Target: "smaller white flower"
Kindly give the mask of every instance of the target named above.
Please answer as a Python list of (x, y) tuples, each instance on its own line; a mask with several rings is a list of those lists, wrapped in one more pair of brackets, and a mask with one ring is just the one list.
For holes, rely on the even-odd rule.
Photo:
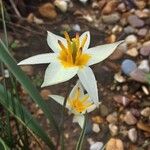
[[(81, 82), (77, 82), (77, 83), (74, 87), (69, 95), (69, 96), (66, 103), (66, 107), (70, 112), (74, 114), (73, 121), (74, 122), (78, 122), (81, 128), (83, 128), (85, 117), (85, 115), (83, 115), (87, 112), (88, 113), (92, 111), (96, 108), (97, 104), (96, 106), (90, 98), (88, 94), (84, 94), (84, 91), (81, 84), (79, 83)], [(51, 98), (55, 100), (55, 101), (63, 106), (65, 98), (61, 96), (55, 95), (49, 95)]]

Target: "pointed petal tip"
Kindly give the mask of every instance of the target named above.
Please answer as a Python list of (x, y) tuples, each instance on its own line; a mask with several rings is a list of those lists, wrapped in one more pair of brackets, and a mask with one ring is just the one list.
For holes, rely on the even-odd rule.
[(115, 42), (119, 44), (119, 45), (125, 41), (126, 40), (123, 40)]
[(22, 62), (24, 61), (22, 61), (17, 64), (18, 66), (23, 65), (28, 65)]
[(43, 82), (41, 86), (41, 88), (43, 88), (47, 86), (44, 82)]
[(16, 64), (18, 65), (18, 66), (22, 64), (20, 62)]

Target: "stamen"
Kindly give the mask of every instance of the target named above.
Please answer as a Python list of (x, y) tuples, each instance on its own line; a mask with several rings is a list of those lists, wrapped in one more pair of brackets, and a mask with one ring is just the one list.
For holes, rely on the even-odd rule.
[(85, 37), (83, 39), (80, 47), (82, 47), (83, 48), (85, 44), (86, 40), (87, 42), (87, 37), (89, 36), (85, 35)]
[(80, 91), (79, 87), (78, 87), (75, 94), (75, 99), (79, 99), (80, 95)]
[(67, 45), (64, 45), (64, 43), (60, 41), (58, 41), (59, 47), (60, 45), (61, 50), (59, 58), (64, 67), (70, 67), (75, 66), (84, 67), (82, 66), (86, 65), (90, 58), (90, 55), (86, 54), (83, 53), (83, 48), (87, 40), (87, 34), (83, 37), (82, 41), (80, 41), (79, 34), (77, 33), (74, 38), (70, 39), (69, 34), (66, 32), (64, 32), (64, 35), (66, 39), (67, 43)]
[(76, 43), (77, 49), (79, 49), (80, 43), (79, 37), (79, 33), (76, 33)]
[(67, 50), (67, 49), (62, 43), (59, 39), (58, 42), (58, 43), (62, 50), (68, 51)]
[(71, 45), (71, 41), (68, 33), (67, 33), (65, 30), (64, 35), (67, 41), (68, 47), (69, 50), (72, 51)]
[(85, 95), (81, 100), (82, 104), (83, 103), (88, 100), (89, 96), (87, 95)]

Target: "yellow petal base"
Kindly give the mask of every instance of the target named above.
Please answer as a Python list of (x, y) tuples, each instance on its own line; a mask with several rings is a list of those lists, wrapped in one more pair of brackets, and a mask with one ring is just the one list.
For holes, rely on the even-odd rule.
[(81, 98), (80, 97), (81, 93), (80, 95), (80, 89), (78, 88), (76, 92), (75, 97), (73, 99), (69, 99), (68, 101), (68, 105), (69, 104), (71, 109), (76, 113), (81, 113), (85, 112), (88, 108), (89, 107), (93, 104), (92, 103), (88, 101), (89, 96), (86, 95)]
[(79, 39), (79, 34), (76, 34), (76, 37), (72, 39), (71, 40), (67, 32), (64, 33), (67, 43), (67, 46), (63, 46), (65, 45), (60, 41), (58, 41), (59, 44), (61, 49), (60, 53), (58, 57), (60, 60), (60, 61), (64, 67), (71, 67), (75, 66), (82, 67), (86, 65), (91, 57), (91, 56), (87, 54), (82, 52), (82, 50), (84, 46), (87, 39), (87, 35), (86, 35), (81, 42)]

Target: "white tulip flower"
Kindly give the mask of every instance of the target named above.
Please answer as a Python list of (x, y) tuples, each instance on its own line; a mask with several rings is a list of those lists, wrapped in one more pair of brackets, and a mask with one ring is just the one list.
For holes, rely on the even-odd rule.
[(92, 70), (89, 66), (98, 63), (102, 61), (111, 55), (120, 43), (124, 41), (120, 41), (115, 43), (102, 45), (90, 48), (88, 48), (90, 44), (90, 32), (88, 31), (84, 32), (80, 37), (78, 33), (74, 38), (70, 38), (67, 32), (64, 32), (64, 34), (65, 38), (62, 37), (54, 34), (50, 32), (48, 32), (47, 40), (48, 46), (52, 49), (54, 53), (50, 53), (40, 54), (26, 59), (20, 62), (18, 65), (40, 64), (49, 64), (45, 72), (44, 83), (43, 81), (42, 87), (48, 86), (56, 84), (67, 81), (73, 77), (77, 74), (81, 82), (88, 93), (93, 100), (95, 104), (99, 102), (98, 97), (98, 93), (96, 80), (94, 74)]
[[(78, 83), (77, 81), (77, 83), (72, 90), (69, 95), (66, 102), (66, 107), (69, 111), (70, 113), (74, 114), (73, 121), (74, 122), (78, 122), (81, 128), (83, 128), (85, 117), (85, 113), (88, 113), (94, 110), (97, 106), (98, 105), (95, 105), (91, 99), (88, 94), (84, 94), (84, 91), (82, 86), (79, 81)], [(65, 98), (61, 96), (55, 95), (49, 95), (51, 98), (55, 100), (55, 101), (63, 106)]]

